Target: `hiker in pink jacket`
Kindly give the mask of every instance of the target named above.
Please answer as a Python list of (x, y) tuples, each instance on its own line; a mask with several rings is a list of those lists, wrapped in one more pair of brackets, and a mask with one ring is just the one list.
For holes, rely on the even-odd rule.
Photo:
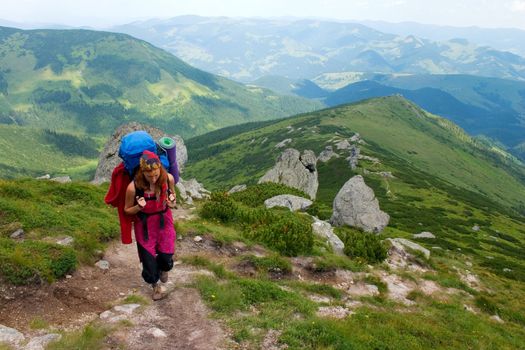
[(175, 246), (176, 233), (173, 224), (173, 218), (170, 208), (174, 208), (176, 204), (175, 192), (174, 188), (175, 184), (173, 176), (166, 171), (161, 164), (159, 157), (154, 153), (149, 151), (144, 151), (140, 161), (140, 165), (133, 181), (127, 186), (124, 211), (128, 215), (138, 216), (134, 223), (135, 236), (137, 243), (139, 257), (143, 267), (142, 274), (143, 279), (153, 287), (153, 299), (158, 300), (164, 297), (165, 293), (158, 280), (164, 283), (168, 281), (168, 272), (173, 266), (173, 257)]

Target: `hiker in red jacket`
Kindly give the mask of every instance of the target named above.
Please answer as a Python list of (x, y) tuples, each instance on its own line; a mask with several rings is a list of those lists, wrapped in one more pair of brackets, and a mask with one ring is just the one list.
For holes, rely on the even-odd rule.
[(152, 299), (158, 300), (165, 296), (164, 290), (158, 282), (168, 282), (168, 272), (173, 266), (173, 257), (175, 246), (176, 233), (173, 224), (173, 218), (170, 208), (174, 208), (176, 204), (174, 177), (165, 170), (161, 164), (159, 157), (154, 152), (144, 151), (140, 161), (140, 165), (134, 179), (128, 186), (126, 191), (124, 212), (128, 215), (137, 215), (134, 224), (135, 237), (137, 242), (138, 252), (143, 267), (142, 274), (143, 279), (153, 287)]

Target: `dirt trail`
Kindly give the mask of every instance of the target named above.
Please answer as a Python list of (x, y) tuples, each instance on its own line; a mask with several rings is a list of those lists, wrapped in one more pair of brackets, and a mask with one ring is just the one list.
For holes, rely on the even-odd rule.
[[(82, 266), (69, 278), (63, 279), (51, 285), (31, 286), (0, 286), (0, 324), (19, 330), (29, 337), (36, 332), (30, 328), (33, 320), (43, 320), (51, 329), (70, 330), (79, 328), (94, 320), (99, 320), (100, 314), (118, 304), (122, 304), (125, 297), (132, 294), (142, 295), (146, 300), (151, 300), (151, 287), (143, 282), (135, 244), (125, 245), (115, 242), (106, 250), (104, 258), (111, 264), (109, 270), (104, 271), (95, 266)], [(106, 341), (107, 348), (146, 349), (219, 349), (224, 347), (226, 335), (217, 322), (208, 318), (209, 311), (203, 303), (197, 290), (185, 286), (197, 275), (210, 272), (178, 263), (170, 273), (170, 279), (166, 286), (170, 293), (162, 300), (143, 306), (127, 318), (132, 325), (121, 328), (109, 336)], [(184, 254), (184, 247), (190, 245), (178, 240), (178, 254)], [(164, 332), (166, 336), (152, 336), (151, 331), (156, 328)]]

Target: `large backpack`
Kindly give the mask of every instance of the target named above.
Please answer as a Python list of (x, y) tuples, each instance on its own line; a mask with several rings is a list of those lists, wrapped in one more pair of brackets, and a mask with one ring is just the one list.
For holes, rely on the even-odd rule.
[(157, 153), (163, 165), (174, 177), (176, 184), (179, 179), (178, 168), (176, 160), (176, 156), (175, 141), (169, 138), (161, 138), (158, 145), (151, 136), (146, 131), (135, 131), (126, 135), (122, 138), (119, 150), (119, 156), (123, 162), (115, 167), (112, 174), (110, 186), (105, 197), (105, 202), (117, 208), (118, 210), (121, 232), (121, 239), (123, 243), (128, 244), (132, 242), (131, 234), (133, 217), (126, 215), (124, 211), (126, 189), (129, 183), (133, 180), (136, 170), (140, 164), (140, 158), (145, 150)]
[[(147, 150), (157, 154), (157, 145), (153, 138), (145, 131), (136, 131), (129, 133), (122, 138), (118, 155), (123, 161), (125, 168), (132, 178), (133, 177), (138, 166), (139, 166), (142, 153)], [(168, 169), (170, 164), (165, 154), (160, 154), (159, 157), (165, 168)]]

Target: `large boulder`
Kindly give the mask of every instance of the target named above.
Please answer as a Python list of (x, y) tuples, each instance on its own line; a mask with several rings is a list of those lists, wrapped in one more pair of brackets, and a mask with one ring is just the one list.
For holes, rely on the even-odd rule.
[(313, 217), (314, 221), (312, 224), (312, 229), (314, 234), (323, 239), (330, 245), (334, 253), (340, 255), (344, 255), (344, 244), (338, 236), (334, 233), (333, 228), (328, 222)]
[(168, 135), (161, 130), (147, 125), (134, 122), (126, 124), (124, 124), (117, 128), (106, 144), (102, 152), (99, 157), (98, 165), (92, 182), (98, 184), (110, 181), (112, 172), (115, 166), (117, 166), (121, 161), (118, 155), (120, 144), (122, 137), (131, 132), (139, 130), (143, 130), (147, 132), (156, 140), (164, 136), (168, 136), (174, 140), (176, 144), (176, 152), (179, 171), (182, 172), (184, 165), (188, 160), (187, 150), (183, 140), (179, 135)]
[(347, 225), (360, 228), (367, 232), (380, 233), (388, 223), (390, 218), (388, 214), (380, 210), (378, 201), (372, 189), (366, 185), (362, 176), (358, 175), (353, 177), (345, 183), (336, 196), (333, 203), (333, 214), (330, 221), (333, 225), (338, 226)]
[(291, 148), (285, 150), (279, 157), (275, 166), (266, 173), (259, 181), (259, 183), (270, 182), (280, 183), (300, 190), (306, 193), (313, 199), (315, 199), (318, 186), (318, 174), (316, 168), (317, 159), (315, 154), (310, 150), (305, 150), (302, 154), (297, 150)]
[(293, 211), (305, 211), (312, 205), (312, 201), (308, 199), (302, 197), (286, 194), (278, 195), (270, 198), (264, 201), (264, 203), (267, 208), (280, 207), (285, 207)]

